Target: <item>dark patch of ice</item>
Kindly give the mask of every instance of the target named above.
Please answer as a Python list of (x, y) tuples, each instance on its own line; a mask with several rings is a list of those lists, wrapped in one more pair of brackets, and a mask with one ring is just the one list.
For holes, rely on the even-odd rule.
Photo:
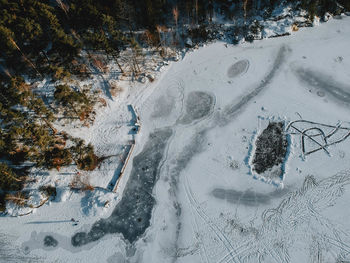
[(227, 76), (230, 78), (234, 78), (240, 75), (246, 73), (249, 67), (249, 61), (247, 60), (241, 60), (230, 66), (230, 67), (227, 72)]
[(344, 103), (348, 105), (350, 104), (350, 85), (346, 85), (338, 82), (331, 76), (323, 72), (320, 72), (305, 68), (301, 67), (292, 69), (300, 81), (311, 87), (316, 89), (318, 95), (324, 93), (328, 95), (338, 101)]
[(232, 190), (234, 189), (229, 189), (215, 188), (211, 193), (214, 197), (219, 199), (224, 200), (230, 203), (237, 204), (241, 204), (247, 206), (256, 206), (270, 204), (272, 199), (281, 197), (287, 193), (289, 191), (286, 189), (279, 189), (270, 193), (266, 194), (258, 193), (255, 192), (250, 190), (242, 191)]
[[(287, 153), (288, 140), (283, 128), (285, 124), (282, 122), (271, 122), (268, 126), (258, 137), (256, 141), (256, 146), (252, 163), (252, 168), (256, 173), (261, 174), (269, 170), (275, 166), (282, 165)], [(277, 175), (280, 176), (281, 174)]]
[(48, 235), (47, 237), (46, 235), (43, 241), (44, 242), (44, 246), (49, 247), (56, 247), (58, 245), (58, 241), (54, 238), (52, 236)]
[(154, 131), (150, 136), (142, 151), (133, 160), (133, 165), (132, 170), (123, 194), (122, 200), (119, 202), (109, 218), (105, 219), (101, 219), (94, 224), (89, 232), (80, 232), (75, 234), (71, 240), (72, 245), (76, 247), (98, 240), (107, 234), (116, 233), (121, 233), (126, 240), (132, 243), (138, 239), (146, 230), (150, 224), (150, 220), (155, 201), (152, 192), (155, 184), (159, 177), (159, 167), (168, 141), (172, 134), (172, 130), (168, 128)]
[(196, 91), (189, 93), (185, 104), (186, 113), (185, 116), (179, 121), (183, 124), (189, 124), (196, 120), (203, 118), (209, 115), (213, 108), (214, 104), (214, 96), (208, 93), (200, 91)]

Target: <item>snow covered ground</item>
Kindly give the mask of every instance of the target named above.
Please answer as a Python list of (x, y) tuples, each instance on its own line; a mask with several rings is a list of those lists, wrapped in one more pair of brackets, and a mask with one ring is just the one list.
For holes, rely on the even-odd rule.
[[(98, 151), (112, 155), (120, 154), (127, 142), (133, 138), (129, 132), (133, 117), (128, 108), (131, 103), (139, 112), (142, 126), (140, 133), (135, 136), (136, 144), (132, 157), (115, 194), (103, 189), (82, 193), (72, 193), (69, 189), (59, 188), (57, 200), (45, 205), (27, 217), (0, 217), (0, 262), (15, 262), (264, 262), (345, 262), (350, 260), (350, 230), (348, 202), (350, 198), (350, 172), (347, 161), (350, 154), (350, 138), (346, 139), (349, 124), (350, 97), (350, 17), (344, 17), (313, 28), (302, 29), (291, 36), (264, 40), (232, 46), (219, 42), (211, 44), (189, 53), (181, 61), (171, 64), (152, 84), (125, 86), (123, 92), (97, 113), (96, 122), (91, 128), (81, 128), (76, 133), (95, 145)], [(282, 176), (258, 175), (251, 168), (251, 160), (255, 150), (255, 140), (271, 121), (284, 121), (289, 143)], [(91, 183), (106, 188), (118, 168), (118, 159), (114, 157), (105, 162), (100, 169), (89, 175)], [(304, 134), (287, 128), (288, 123), (301, 119), (313, 122), (294, 124)], [(61, 171), (55, 178), (60, 181), (63, 176)], [(305, 155), (321, 146), (321, 150)], [(328, 146), (331, 142), (342, 141)]]

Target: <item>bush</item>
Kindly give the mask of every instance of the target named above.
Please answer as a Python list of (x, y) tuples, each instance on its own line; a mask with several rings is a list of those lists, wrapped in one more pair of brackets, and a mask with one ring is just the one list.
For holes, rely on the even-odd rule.
[(49, 185), (47, 186), (41, 186), (39, 189), (39, 191), (46, 195), (48, 197), (52, 197), (53, 199), (55, 198), (57, 194), (56, 189), (56, 187)]
[(101, 160), (98, 156), (95, 155), (93, 146), (91, 144), (85, 145), (84, 141), (79, 139), (73, 139), (73, 142), (76, 144), (70, 148), (74, 160), (77, 165), (78, 169), (89, 171), (93, 170), (97, 167)]
[(54, 147), (56, 148), (49, 149), (48, 151), (44, 152), (44, 161), (42, 165), (47, 168), (50, 169), (55, 168), (59, 171), (62, 166), (66, 166), (72, 163), (72, 158), (71, 154), (69, 150), (64, 148), (60, 148)]
[(98, 166), (99, 162), (99, 158), (94, 154), (93, 150), (88, 151), (83, 157), (77, 160), (77, 164), (78, 168), (79, 169), (87, 171), (91, 171), (95, 169)]
[(85, 175), (78, 172), (69, 185), (71, 189), (71, 190), (86, 191), (93, 191), (94, 189), (94, 188), (89, 181), (89, 177)]
[(28, 193), (26, 193), (22, 191), (23, 192), (17, 192), (13, 194), (6, 194), (5, 197), (5, 201), (8, 201), (13, 203), (17, 205), (18, 206), (22, 207), (27, 206), (27, 203), (29, 198)]

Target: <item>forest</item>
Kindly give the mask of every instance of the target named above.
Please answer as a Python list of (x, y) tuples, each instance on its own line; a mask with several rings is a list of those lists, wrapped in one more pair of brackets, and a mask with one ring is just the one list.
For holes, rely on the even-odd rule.
[[(327, 11), (335, 15), (346, 10), (350, 10), (350, 0), (304, 0), (298, 1), (284, 0), (97, 0), (0, 0), (0, 179), (0, 212), (3, 207), (7, 195), (21, 190), (27, 179), (28, 172), (31, 168), (56, 169), (74, 164), (80, 170), (94, 170), (102, 157), (97, 156), (92, 145), (87, 144), (82, 140), (71, 136), (55, 127), (56, 119), (63, 114), (65, 117), (80, 121), (83, 126), (93, 120), (94, 108), (98, 101), (98, 95), (88, 87), (79, 85), (77, 81), (73, 85), (71, 80), (81, 80), (89, 77), (95, 52), (102, 52), (109, 58), (115, 60), (123, 73), (123, 68), (119, 62), (122, 50), (130, 48), (136, 52), (143, 48), (171, 45), (175, 48), (183, 48), (185, 38), (190, 37), (197, 42), (206, 41), (208, 37), (208, 28), (213, 22), (213, 15), (218, 14), (227, 21), (242, 20), (244, 25), (253, 30), (253, 17), (259, 15), (267, 18), (272, 15), (272, 10), (283, 2), (292, 4), (294, 8), (306, 10), (311, 21), (315, 15), (322, 17)], [(55, 84), (53, 100), (49, 102), (36, 88), (35, 83), (46, 79)], [(172, 31), (177, 41), (162, 43), (161, 32)]]

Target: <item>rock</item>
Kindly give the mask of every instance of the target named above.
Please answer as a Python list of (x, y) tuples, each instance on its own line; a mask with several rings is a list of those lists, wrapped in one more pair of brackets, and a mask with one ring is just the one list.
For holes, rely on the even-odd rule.
[(146, 77), (148, 78), (150, 82), (153, 82), (155, 79), (154, 75), (150, 74), (149, 73)]
[(146, 82), (146, 78), (143, 76), (142, 76), (138, 78), (138, 81), (141, 83), (145, 83)]
[(295, 24), (293, 24), (291, 29), (292, 29), (293, 32), (295, 32), (299, 30), (299, 27)]
[(191, 39), (188, 37), (185, 41), (185, 46), (189, 48), (193, 47), (193, 43)]
[(332, 16), (330, 13), (326, 12), (322, 19), (324, 22), (327, 22)]

